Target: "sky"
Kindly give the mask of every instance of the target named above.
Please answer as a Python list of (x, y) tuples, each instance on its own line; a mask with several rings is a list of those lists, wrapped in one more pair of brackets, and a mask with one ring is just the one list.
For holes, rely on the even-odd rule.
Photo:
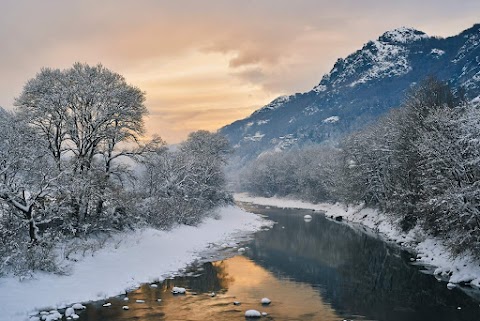
[(40, 1), (14, 0), (0, 0), (0, 106), (10, 109), (28, 79), (33, 78), (42, 67), (69, 68), (76, 62), (100, 64), (126, 77), (127, 82), (146, 92), (146, 105), (150, 112), (146, 120), (147, 135), (157, 134), (170, 143), (177, 143), (185, 138), (189, 132), (200, 129), (213, 130), (247, 116), (280, 95), (307, 91), (313, 88), (332, 67), (335, 61), (361, 48), (364, 43), (377, 38), (386, 31), (402, 26), (413, 27), (433, 36), (452, 36), (480, 21), (480, 0), (443, 1), (435, 0), (372, 1), (344, 0), (335, 1), (319, 0), (222, 0), (177, 0), (173, 1), (151, 0), (77, 0), (44, 0)]

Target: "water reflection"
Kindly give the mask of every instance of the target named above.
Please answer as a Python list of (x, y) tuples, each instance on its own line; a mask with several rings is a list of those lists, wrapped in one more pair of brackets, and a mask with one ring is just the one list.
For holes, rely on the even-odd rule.
[[(323, 301), (319, 292), (310, 285), (289, 280), (288, 278), (278, 278), (270, 272), (244, 256), (238, 256), (227, 260), (205, 264), (203, 274), (197, 277), (181, 277), (166, 281), (154, 288), (149, 285), (145, 285), (135, 291), (128, 293), (129, 302), (124, 301), (124, 297), (118, 297), (107, 301), (113, 303), (109, 308), (102, 307), (102, 302), (88, 305), (85, 313), (81, 316), (81, 320), (140, 320), (144, 321), (157, 320), (245, 320), (244, 312), (252, 308), (270, 314), (265, 318), (279, 320), (339, 320), (340, 318), (330, 306)], [(173, 286), (187, 287), (187, 295), (173, 295), (169, 292)], [(267, 296), (273, 301), (270, 306), (261, 306), (260, 299)], [(128, 312), (121, 309), (126, 303), (129, 307)], [(241, 301), (241, 306), (234, 306), (233, 301)], [(136, 303), (136, 300), (145, 300), (145, 303)], [(215, 297), (211, 296), (211, 292), (215, 292)]]
[(446, 283), (437, 281), (434, 277), (422, 273), (409, 263), (410, 254), (400, 248), (387, 243), (358, 229), (353, 229), (348, 225), (330, 220), (321, 215), (315, 215), (311, 223), (305, 223), (297, 217), (307, 211), (256, 209), (256, 211), (272, 217), (279, 223), (268, 233), (259, 233), (253, 242), (249, 254), (254, 261), (281, 277), (289, 277), (296, 281), (311, 284), (319, 288), (326, 301), (330, 302), (337, 312), (346, 317), (356, 318), (360, 315), (377, 320), (475, 320), (480, 319), (479, 302), (466, 295), (458, 289), (452, 291), (446, 290)]
[[(154, 287), (145, 285), (127, 294), (128, 301), (124, 301), (124, 296), (90, 304), (80, 318), (85, 321), (134, 320), (148, 321), (159, 320), (245, 320), (244, 311), (254, 309), (267, 312), (266, 320), (342, 320), (346, 319), (395, 321), (404, 320), (414, 321), (435, 320), (480, 320), (479, 302), (457, 289), (448, 291), (444, 282), (438, 282), (430, 275), (425, 275), (409, 263), (410, 255), (401, 249), (386, 243), (360, 230), (325, 218), (320, 214), (297, 210), (286, 210), (255, 208), (254, 212), (265, 214), (277, 222), (273, 229), (256, 234), (244, 256), (238, 256), (192, 268), (188, 276), (167, 280)], [(187, 287), (187, 295), (172, 295), (170, 291), (173, 286)], [(264, 307), (260, 304), (260, 299), (266, 296), (272, 300), (272, 305)], [(308, 213), (313, 215), (312, 222), (305, 222), (302, 216)], [(112, 302), (112, 307), (101, 307), (104, 302)], [(123, 305), (129, 305), (129, 311), (122, 310)], [(240, 306), (233, 305), (233, 301), (241, 301)], [(144, 304), (135, 302), (144, 299)], [(209, 296), (214, 291), (215, 297)]]

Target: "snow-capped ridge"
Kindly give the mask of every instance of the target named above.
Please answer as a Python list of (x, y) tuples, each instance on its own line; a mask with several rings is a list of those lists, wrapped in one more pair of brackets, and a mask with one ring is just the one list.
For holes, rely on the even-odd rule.
[[(464, 86), (469, 100), (478, 97), (480, 92), (480, 23), (472, 27), (456, 35), (446, 38), (430, 36), (423, 32), (412, 28), (403, 27), (387, 31), (343, 58), (338, 58), (334, 64), (308, 92), (279, 97), (250, 116), (223, 128), (221, 132), (229, 138), (233, 145), (239, 145), (236, 151), (245, 160), (256, 157), (269, 148), (283, 150), (308, 141), (319, 143), (329, 139), (338, 138), (366, 124), (365, 119), (375, 119), (391, 108), (401, 106), (406, 91), (430, 74), (450, 83), (452, 87)], [(338, 115), (342, 120), (342, 126), (324, 126), (322, 121), (333, 115)], [(244, 137), (254, 137), (259, 129), (264, 137), (253, 145), (249, 141), (245, 141)], [(296, 141), (290, 140), (286, 142), (282, 137), (286, 137), (291, 133)], [(253, 125), (247, 128), (249, 122)]]
[(291, 96), (285, 95), (277, 98), (270, 102), (269, 104), (258, 110), (253, 113), (252, 116), (256, 114), (261, 113), (266, 111), (278, 109), (280, 107), (285, 103), (289, 101)]
[(480, 23), (476, 23), (478, 24), (475, 24), (471, 27), (463, 31), (460, 35), (464, 37), (468, 37), (468, 35), (480, 33)]
[(413, 42), (430, 37), (427, 34), (421, 31), (408, 27), (401, 27), (386, 32), (377, 39), (380, 41), (394, 43), (399, 43), (404, 44)]
[(347, 84), (351, 87), (368, 82), (368, 81), (378, 79), (404, 75), (408, 73), (411, 69), (408, 59), (409, 50), (403, 44), (429, 37), (426, 34), (414, 29), (404, 27), (389, 31), (380, 36), (378, 40), (368, 42), (359, 50), (345, 58), (339, 58), (330, 72), (324, 75), (319, 84), (314, 87), (312, 91), (318, 94), (326, 91), (330, 88), (337, 88), (342, 85)]

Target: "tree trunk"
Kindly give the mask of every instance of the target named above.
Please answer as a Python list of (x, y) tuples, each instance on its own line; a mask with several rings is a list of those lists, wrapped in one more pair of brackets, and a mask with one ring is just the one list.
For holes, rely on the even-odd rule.
[(33, 206), (30, 206), (30, 207), (26, 213), (25, 214), (26, 217), (29, 223), (29, 231), (30, 243), (33, 245), (37, 243), (38, 242), (37, 229), (33, 216)]

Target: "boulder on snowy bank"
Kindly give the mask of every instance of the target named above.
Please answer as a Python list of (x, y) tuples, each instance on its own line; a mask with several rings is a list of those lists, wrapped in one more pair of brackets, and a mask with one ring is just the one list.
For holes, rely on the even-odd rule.
[(261, 304), (264, 305), (268, 305), (272, 302), (271, 301), (270, 299), (265, 297), (266, 298), (262, 298), (261, 300)]
[(261, 317), (261, 313), (259, 311), (255, 310), (247, 310), (245, 313), (245, 317), (248, 318), (259, 318)]
[(71, 307), (70, 307), (66, 309), (64, 315), (65, 313), (65, 317), (68, 317), (66, 318), (73, 316), (71, 315), (75, 314), (75, 310)]
[(186, 289), (182, 287), (173, 287), (171, 292), (173, 292), (171, 293), (175, 295), (178, 294), (184, 294), (186, 293)]
[(54, 310), (53, 310), (48, 313), (49, 314), (44, 314), (41, 316), (41, 320), (48, 321), (52, 321), (61, 320), (62, 318), (62, 316), (58, 311)]
[(75, 303), (77, 304), (73, 304), (72, 307), (75, 310), (83, 310), (87, 308), (83, 305), (79, 303)]

